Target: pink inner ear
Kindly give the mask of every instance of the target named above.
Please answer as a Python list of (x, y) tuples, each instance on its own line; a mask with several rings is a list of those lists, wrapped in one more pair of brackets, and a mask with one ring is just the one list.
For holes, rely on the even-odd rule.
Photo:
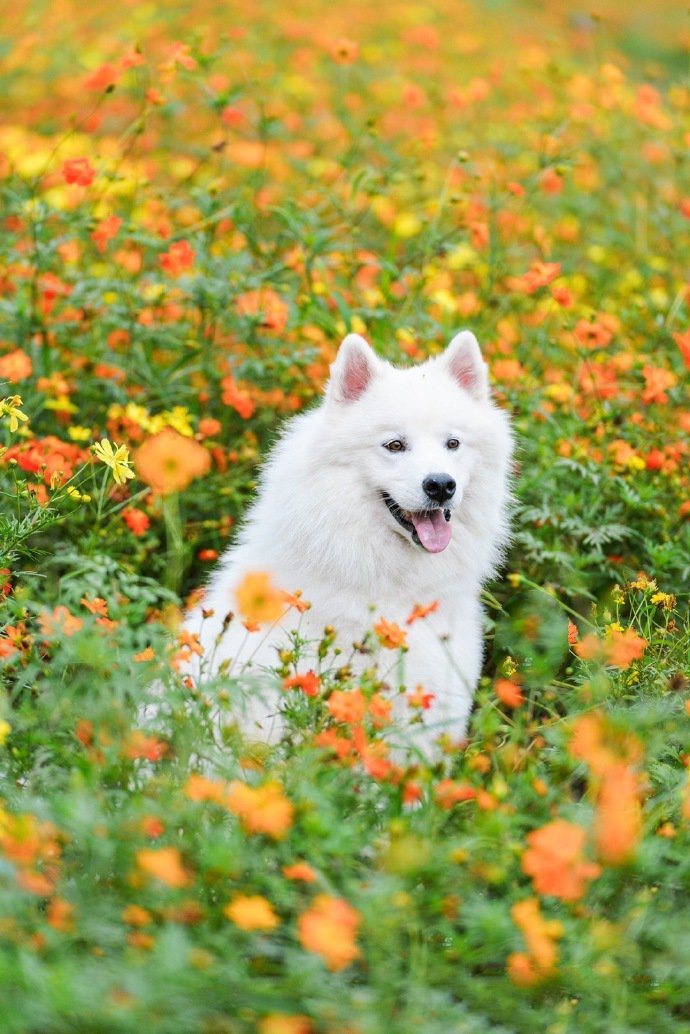
[(474, 392), (478, 385), (479, 381), (479, 372), (472, 357), (465, 354), (458, 354), (453, 359), (450, 366), (451, 372), (454, 377), (459, 383), (461, 387), (470, 392)]
[(353, 353), (347, 360), (342, 379), (342, 395), (345, 400), (353, 401), (360, 397), (370, 383), (372, 372), (366, 357), (358, 353)]

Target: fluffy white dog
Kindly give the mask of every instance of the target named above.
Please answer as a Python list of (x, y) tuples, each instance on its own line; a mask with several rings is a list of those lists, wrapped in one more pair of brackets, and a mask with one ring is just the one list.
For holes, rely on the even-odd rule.
[[(353, 649), (380, 616), (407, 628), (409, 648), (384, 676), (394, 692), (421, 686), (434, 697), (422, 723), (409, 726), (411, 740), (428, 754), (441, 730), (459, 739), (465, 732), (482, 661), (481, 585), (494, 573), (508, 536), (509, 470), (513, 444), (507, 414), (491, 401), (486, 368), (474, 335), (467, 330), (455, 335), (445, 352), (415, 367), (399, 369), (380, 359), (361, 336), (349, 334), (341, 344), (322, 404), (290, 421), (264, 468), (260, 488), (235, 544), (224, 555), (199, 606), (186, 618), (186, 629), (199, 635), (205, 657), (192, 674), (202, 680), (219, 671), (257, 673), (248, 706), (238, 708), (237, 719), (249, 736), (274, 739), (280, 728), (279, 693), (257, 675), (274, 665), (296, 630), (307, 643), (299, 670), (351, 663), (356, 672), (372, 665), (372, 657)], [(268, 633), (247, 634), (239, 619), (223, 622), (236, 607), (235, 590), (249, 572), (267, 572), (275, 585), (291, 592), (299, 589), (312, 608), (301, 614), (292, 606)], [(317, 662), (316, 649), (327, 625), (335, 628), (337, 655)], [(428, 618), (404, 625), (415, 605), (438, 604)], [(382, 650), (390, 667), (392, 653)]]

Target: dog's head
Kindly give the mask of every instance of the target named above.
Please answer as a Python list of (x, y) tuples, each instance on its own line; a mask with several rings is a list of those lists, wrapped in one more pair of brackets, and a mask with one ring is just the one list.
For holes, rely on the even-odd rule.
[[(443, 353), (415, 367), (399, 369), (379, 358), (361, 336), (352, 333), (344, 339), (332, 368), (326, 399), (335, 428), (335, 440), (330, 443), (342, 452), (334, 460), (354, 464), (369, 496), (381, 507), (381, 521), (386, 521), (390, 530), (432, 554), (442, 552), (452, 539), (453, 519), (482, 456), (481, 444), (499, 412), (490, 400), (487, 372), (475, 336), (467, 330), (456, 335)], [(510, 438), (503, 420), (506, 460), (510, 450)]]

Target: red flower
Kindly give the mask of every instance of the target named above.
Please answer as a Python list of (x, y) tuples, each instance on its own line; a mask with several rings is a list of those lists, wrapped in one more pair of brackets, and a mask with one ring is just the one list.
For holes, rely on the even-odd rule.
[(253, 414), (255, 410), (255, 406), (254, 402), (246, 391), (239, 387), (232, 376), (228, 375), (221, 380), (222, 398), (222, 402), (232, 408), (244, 419), (249, 419)]
[(106, 249), (107, 245), (117, 234), (122, 224), (122, 219), (114, 215), (110, 215), (99, 223), (95, 229), (90, 235), (95, 244), (98, 251), (102, 254)]
[(97, 91), (104, 91), (116, 84), (119, 78), (120, 72), (113, 64), (105, 63), (93, 71), (84, 81), (84, 85), (87, 89)]
[(145, 512), (137, 508), (129, 507), (122, 512), (122, 516), (129, 529), (137, 536), (143, 535), (147, 531), (150, 526), (150, 520)]
[(92, 182), (95, 176), (95, 170), (92, 166), (88, 158), (84, 157), (64, 160), (62, 170), (63, 178), (67, 184), (76, 184), (80, 186), (89, 186)]
[(162, 267), (169, 275), (176, 276), (192, 267), (195, 259), (195, 252), (186, 240), (182, 240), (171, 244), (167, 252), (161, 255), (159, 260)]
[(315, 672), (310, 670), (306, 673), (293, 676), (283, 680), (283, 689), (289, 689), (296, 688), (301, 690), (306, 695), (312, 697), (317, 696), (320, 686), (320, 678)]

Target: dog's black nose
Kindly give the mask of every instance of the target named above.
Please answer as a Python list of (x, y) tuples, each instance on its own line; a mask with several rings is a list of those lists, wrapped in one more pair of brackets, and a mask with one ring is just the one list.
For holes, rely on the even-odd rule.
[(445, 473), (435, 473), (426, 477), (422, 483), (422, 487), (428, 497), (442, 504), (448, 500), (454, 495), (456, 488), (456, 482), (451, 476)]

